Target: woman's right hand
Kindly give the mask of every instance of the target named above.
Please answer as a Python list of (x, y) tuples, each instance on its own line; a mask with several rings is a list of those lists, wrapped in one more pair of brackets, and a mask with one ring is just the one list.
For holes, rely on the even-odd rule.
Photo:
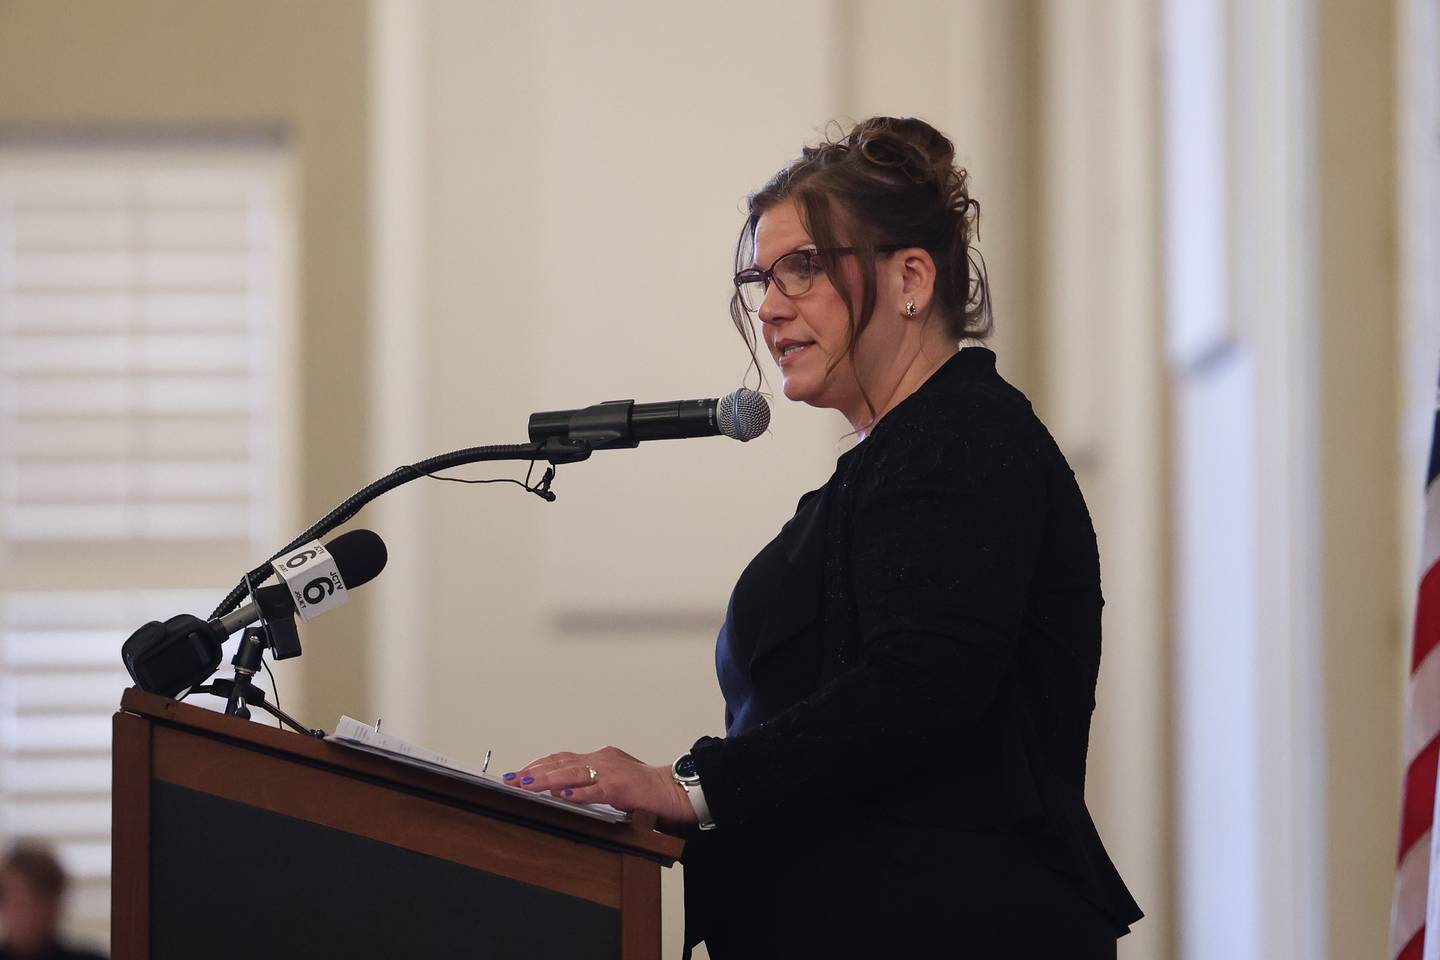
[(559, 752), (536, 759), (518, 771), (504, 774), (505, 782), (531, 792), (549, 791), (554, 796), (575, 802), (605, 803), (627, 812), (649, 812), (666, 823), (691, 824), (698, 822), (693, 807), (683, 788), (674, 780), (669, 765), (649, 765), (616, 747), (608, 746), (590, 753)]

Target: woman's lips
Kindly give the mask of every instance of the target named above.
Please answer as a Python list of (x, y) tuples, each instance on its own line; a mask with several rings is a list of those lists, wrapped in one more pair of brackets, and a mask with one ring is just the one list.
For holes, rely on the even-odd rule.
[(812, 343), (808, 343), (801, 345), (791, 345), (799, 348), (780, 352), (777, 357), (777, 364), (782, 368), (789, 365), (797, 360), (805, 353), (815, 345)]

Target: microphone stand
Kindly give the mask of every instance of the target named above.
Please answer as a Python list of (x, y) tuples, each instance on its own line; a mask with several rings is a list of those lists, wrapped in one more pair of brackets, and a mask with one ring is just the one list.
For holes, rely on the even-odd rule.
[[(465, 464), (503, 460), (548, 461), (552, 466), (530, 491), (551, 502), (556, 498), (549, 488), (557, 465), (588, 460), (593, 450), (614, 442), (613, 424), (607, 421), (594, 424), (592, 429), (576, 438), (552, 436), (532, 443), (473, 447), (441, 454), (394, 470), (352, 495), (262, 564), (247, 573), (208, 619), (217, 620), (236, 609), (243, 598), (274, 573), (270, 563), (305, 543), (314, 540), (354, 517), (363, 507), (381, 495), (408, 482)], [(230, 680), (219, 679), (191, 688), (188, 693), (205, 693), (226, 698), (225, 714), (250, 720), (250, 706), (258, 707), (302, 734), (324, 738), (325, 730), (307, 728), (266, 700), (264, 691), (251, 682), (262, 663), (265, 649), (270, 648), (276, 660), (299, 656), (302, 650), (293, 621), (279, 621), (246, 628), (234, 658), (235, 676)]]
[(236, 671), (233, 680), (215, 679), (210, 684), (194, 688), (190, 693), (204, 693), (227, 698), (224, 714), (246, 720), (251, 719), (250, 705), (257, 706), (300, 733), (319, 738), (325, 738), (325, 730), (306, 728), (275, 705), (268, 703), (263, 688), (255, 687), (252, 679), (260, 668), (265, 648), (269, 645), (267, 627), (253, 626), (245, 629), (237, 651), (231, 661)]

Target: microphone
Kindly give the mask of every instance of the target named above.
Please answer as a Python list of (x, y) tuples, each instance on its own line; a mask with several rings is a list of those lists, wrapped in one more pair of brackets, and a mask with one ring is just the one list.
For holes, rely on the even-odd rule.
[(136, 630), (122, 645), (121, 657), (135, 685), (145, 691), (173, 698), (204, 682), (221, 666), (223, 642), (229, 635), (264, 618), (274, 634), (276, 660), (300, 654), (299, 644), (292, 618), (297, 612), (306, 621), (345, 602), (347, 590), (364, 584), (378, 576), (388, 560), (384, 542), (372, 531), (357, 528), (324, 545), (315, 540), (274, 561), (272, 565), (284, 582), (254, 590), (254, 599), (232, 612), (210, 622), (184, 613), (162, 622), (153, 621)]
[(723, 398), (638, 404), (631, 400), (609, 401), (582, 409), (538, 412), (529, 417), (528, 432), (532, 442), (543, 442), (551, 438), (586, 442), (592, 449), (631, 448), (643, 441), (723, 435), (745, 442), (762, 435), (769, 426), (770, 408), (763, 395), (747, 388), (742, 388)]
[[(294, 562), (297, 557), (304, 557), (308, 563), (316, 559), (307, 552), (317, 546), (313, 543), (275, 561), (274, 565), (286, 583), (270, 585), (254, 591), (254, 599), (211, 623), (216, 625), (227, 637), (242, 628), (264, 618), (267, 622), (291, 617), (298, 612), (307, 621), (340, 604), (334, 603), (322, 610), (310, 611), (317, 604), (307, 601), (307, 589), (311, 598), (317, 592), (309, 586), (317, 581), (311, 580), (297, 590), (290, 585), (291, 579), (281, 567), (288, 567), (292, 571), (306, 565)], [(371, 581), (382, 571), (389, 558), (383, 540), (371, 530), (357, 529), (341, 535), (324, 547), (333, 559), (341, 581), (339, 590), (353, 589)]]

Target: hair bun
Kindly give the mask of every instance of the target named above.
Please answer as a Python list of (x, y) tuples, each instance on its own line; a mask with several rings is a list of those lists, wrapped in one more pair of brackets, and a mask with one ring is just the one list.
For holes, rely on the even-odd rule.
[(943, 184), (952, 170), (955, 150), (951, 141), (926, 122), (915, 118), (874, 117), (854, 126), (845, 140), (868, 162), (879, 167), (892, 169), (918, 184), (939, 182)]

